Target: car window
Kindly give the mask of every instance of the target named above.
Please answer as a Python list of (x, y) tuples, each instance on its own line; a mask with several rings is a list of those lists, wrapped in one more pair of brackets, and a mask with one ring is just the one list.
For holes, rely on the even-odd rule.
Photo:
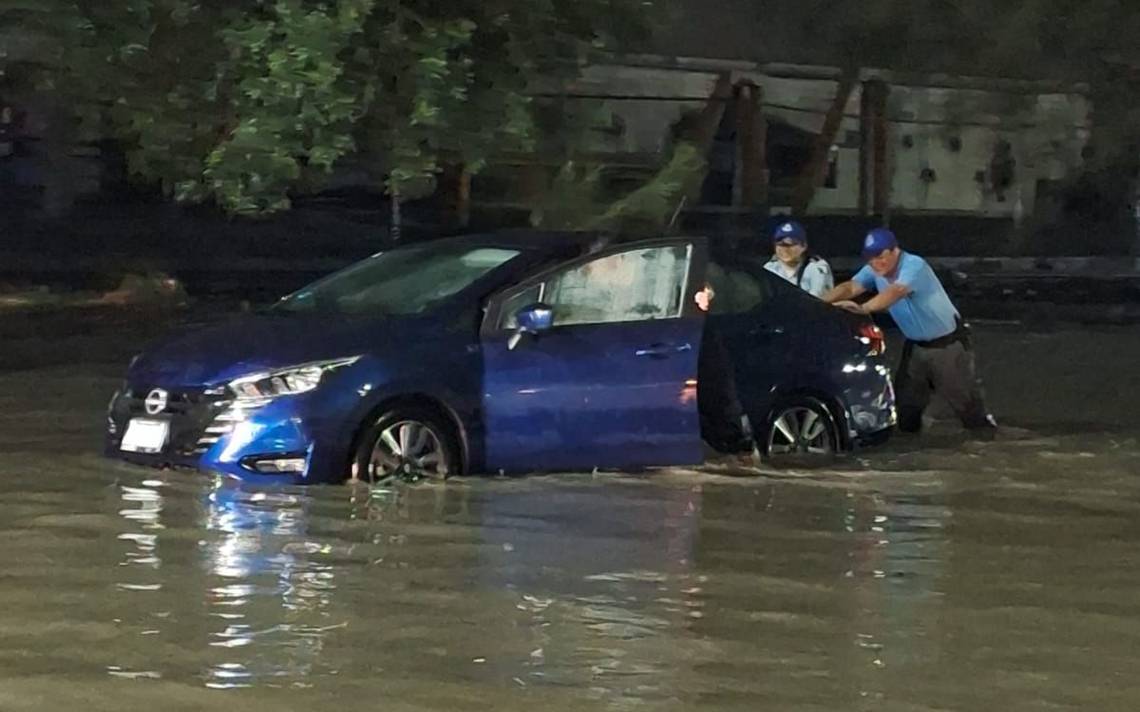
[(710, 308), (711, 314), (737, 314), (751, 312), (763, 306), (773, 295), (772, 281), (765, 276), (763, 268), (748, 264), (736, 265), (726, 267), (710, 261), (706, 279), (713, 288), (715, 296)]
[(683, 310), (687, 277), (692, 251), (691, 244), (637, 249), (605, 256), (557, 273), (542, 283), (510, 297), (505, 301), (501, 312), (500, 327), (512, 328), (516, 311), (532, 303), (541, 302), (553, 308), (555, 326), (582, 324), (615, 323), (680, 317)]

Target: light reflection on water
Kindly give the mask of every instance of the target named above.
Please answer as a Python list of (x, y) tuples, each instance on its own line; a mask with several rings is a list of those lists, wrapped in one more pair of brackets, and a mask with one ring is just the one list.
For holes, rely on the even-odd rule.
[[(256, 491), (187, 474), (85, 464), (41, 491), (38, 476), (9, 478), (0, 511), (7, 541), (0, 596), (0, 669), (69, 679), (95, 669), (103, 679), (136, 686), (175, 684), (226, 694), (352, 690), (351, 707), (394, 696), (426, 709), (453, 709), (468, 697), (518, 709), (551, 699), (553, 707), (657, 705), (751, 709), (759, 701), (780, 709), (935, 705), (950, 709), (1017, 709), (1017, 700), (1098, 700), (1105, 686), (1087, 682), (1131, 668), (1140, 570), (1111, 563), (1140, 559), (1140, 487), (1125, 473), (1137, 461), (1130, 445), (1072, 464), (1063, 443), (995, 445), (980, 470), (973, 450), (923, 457), (890, 451), (853, 471), (772, 473), (748, 479), (669, 471), (640, 478), (590, 475), (454, 481), (445, 486), (345, 487)], [(997, 690), (978, 704), (969, 689)], [(1114, 687), (1122, 700), (1140, 690)]]
[(319, 620), (323, 609), (328, 607), (336, 587), (333, 567), (313, 557), (325, 552), (323, 546), (306, 541), (308, 497), (284, 492), (249, 492), (218, 481), (205, 500), (205, 529), (210, 535), (202, 547), (205, 568), (220, 582), (208, 592), (210, 616), (218, 620), (208, 643), (211, 647), (229, 649), (253, 648), (256, 653), (227, 652), (228, 659), (211, 666), (205, 676), (208, 688), (248, 687), (260, 679), (271, 681), (276, 678), (299, 680), (318, 671), (324, 634), (330, 627), (305, 624), (310, 615)]
[[(939, 595), (943, 532), (951, 511), (913, 499), (841, 489), (826, 490), (825, 503), (789, 497), (782, 486), (722, 487), (714, 482), (658, 485), (617, 480), (603, 484), (537, 478), (519, 482), (463, 482), (443, 487), (254, 491), (218, 481), (200, 491), (184, 480), (171, 488), (164, 478), (120, 485), (123, 555), (118, 586), (136, 614), (151, 619), (131, 647), (131, 658), (147, 660), (148, 639), (196, 637), (200, 682), (211, 689), (314, 685), (322, 676), (349, 675), (366, 669), (415, 671), (426, 657), (450, 661), (456, 679), (583, 689), (590, 700), (667, 700), (683, 694), (692, 667), (715, 666), (721, 654), (709, 639), (749, 643), (748, 629), (818, 627), (831, 616), (850, 617), (847, 643), (864, 655), (851, 670), (884, 668), (894, 650), (914, 642), (893, 632), (921, 624), (924, 602)], [(184, 674), (185, 660), (172, 669), (108, 664), (111, 676), (145, 679)], [(368, 645), (369, 629), (398, 644), (383, 646), (372, 665), (345, 654)], [(838, 590), (843, 592), (843, 611), (827, 611)], [(877, 695), (872, 672), (859, 694)], [(190, 534), (198, 556), (187, 556)]]
[[(426, 709), (565, 710), (633, 708), (743, 710), (1133, 710), (1140, 707), (1135, 651), (1140, 642), (1140, 447), (1135, 426), (1138, 336), (1132, 331), (1107, 334), (979, 334), (982, 364), (998, 416), (1040, 431), (1008, 442), (979, 443), (936, 431), (853, 456), (827, 472), (766, 472), (746, 478), (668, 471), (637, 478), (589, 475), (456, 481), (444, 487), (344, 488), (260, 492), (221, 488), (198, 475), (127, 468), (97, 457), (100, 413), (122, 373), (118, 362), (101, 376), (89, 367), (4, 375), (0, 384), (0, 710), (16, 712), (79, 708), (89, 712), (168, 709)], [(1102, 375), (1071, 367), (1096, 352)]]

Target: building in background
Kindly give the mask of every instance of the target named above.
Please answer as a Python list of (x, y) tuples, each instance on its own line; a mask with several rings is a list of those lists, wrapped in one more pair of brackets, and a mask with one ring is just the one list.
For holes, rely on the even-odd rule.
[[(828, 144), (817, 187), (803, 212), (809, 215), (860, 215), (913, 214), (1005, 218), (1019, 222), (1037, 210), (1039, 197), (1080, 168), (1090, 131), (1090, 102), (1082, 89), (1053, 83), (960, 77), (908, 75), (870, 69), (860, 71)], [(723, 206), (791, 212), (796, 186), (809, 162), (841, 84), (840, 70), (826, 67), (675, 58), (642, 55), (585, 68), (581, 78), (563, 89), (566, 100), (601, 103), (602, 111), (582, 155), (588, 159), (643, 173), (662, 165), (677, 125), (713, 101), (725, 104), (708, 156), (710, 177), (700, 201), (708, 208)], [(736, 90), (728, 97), (715, 97), (717, 82), (725, 76)], [(751, 147), (741, 140), (749, 130), (756, 136)]]

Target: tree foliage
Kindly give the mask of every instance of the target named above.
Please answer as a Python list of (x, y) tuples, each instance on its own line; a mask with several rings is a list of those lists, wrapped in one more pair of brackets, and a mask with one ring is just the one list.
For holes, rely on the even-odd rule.
[(291, 191), (317, 185), (347, 155), (358, 159), (391, 188), (405, 195), (425, 191), (445, 160), (462, 164), (477, 172), (495, 150), (528, 149), (535, 136), (528, 88), (540, 77), (555, 77), (576, 71), (581, 60), (617, 36), (645, 31), (647, 3), (631, 0), (453, 0), (137, 0), (10, 0), (0, 7), (0, 32), (33, 36), (34, 49), (18, 57), (0, 57), (0, 67), (10, 84), (50, 91), (72, 110), (86, 133), (118, 139), (126, 147), (131, 171), (182, 200), (216, 200), (234, 213), (258, 213), (287, 208)]
[(675, 145), (668, 160), (649, 180), (626, 195), (616, 199), (607, 197), (604, 182), (605, 167), (569, 161), (562, 166), (531, 213), (532, 225), (546, 229), (604, 231), (625, 234), (658, 235), (668, 227), (674, 215), (682, 206), (684, 201), (695, 200), (707, 172), (707, 162), (696, 145), (686, 140)]

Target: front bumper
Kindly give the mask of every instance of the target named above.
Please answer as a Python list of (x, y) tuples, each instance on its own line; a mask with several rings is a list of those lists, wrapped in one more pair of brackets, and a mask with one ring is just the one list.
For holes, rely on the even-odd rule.
[[(105, 455), (138, 464), (159, 467), (187, 467), (259, 484), (302, 484), (333, 480), (342, 475), (322, 466), (318, 445), (322, 438), (313, 418), (307, 417), (307, 395), (288, 396), (257, 403), (243, 403), (224, 393), (199, 388), (167, 389), (166, 407), (152, 414), (146, 410), (146, 394), (153, 392), (154, 387), (125, 387), (116, 393), (109, 406), (105, 444)], [(131, 452), (123, 449), (123, 439), (131, 419), (163, 420), (168, 423), (166, 440), (155, 451)]]

